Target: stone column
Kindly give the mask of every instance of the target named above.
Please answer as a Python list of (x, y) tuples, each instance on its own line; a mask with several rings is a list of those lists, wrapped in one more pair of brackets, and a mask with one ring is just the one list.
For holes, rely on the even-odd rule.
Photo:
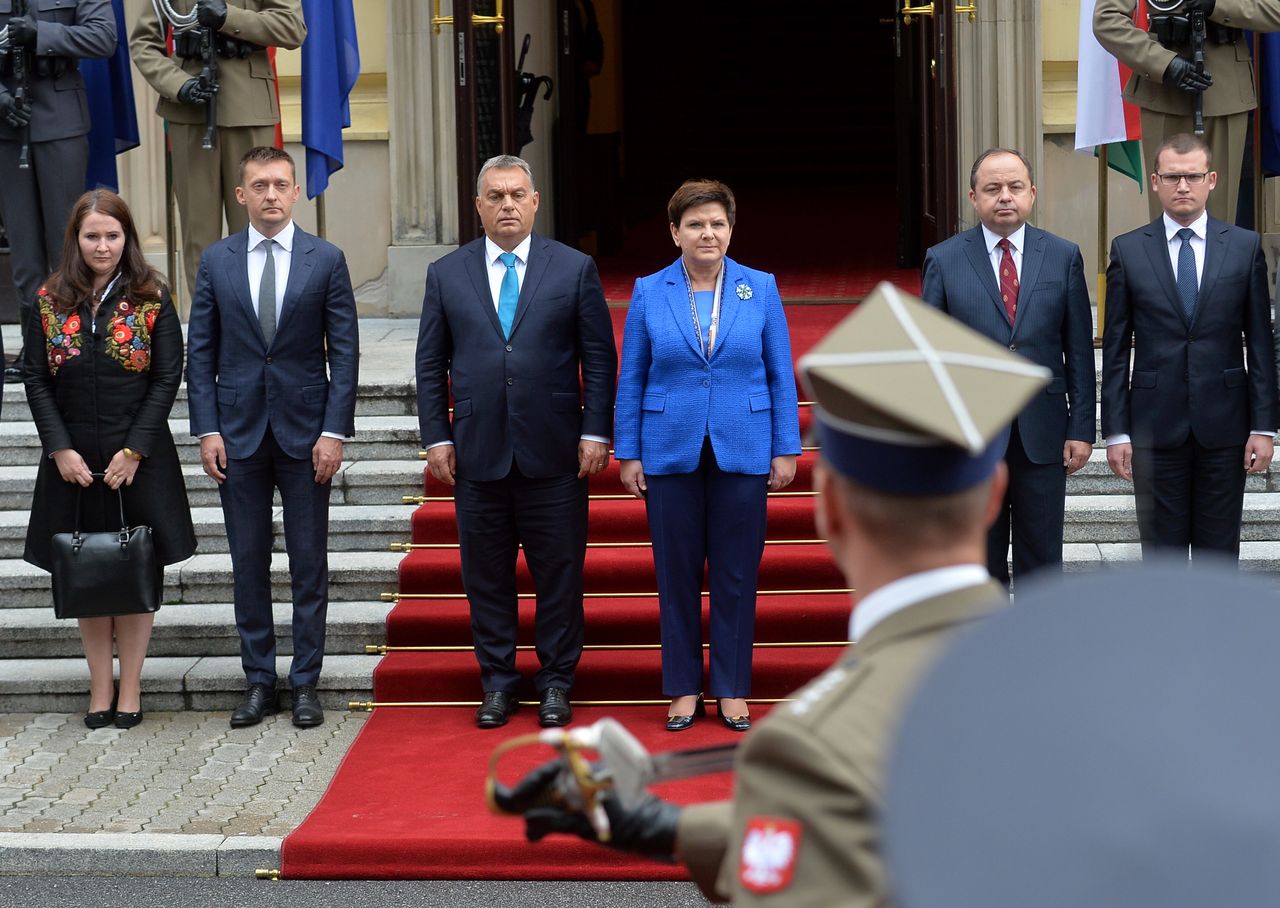
[[(1040, 3), (1023, 0), (968, 0), (976, 6), (976, 22), (970, 23), (965, 13), (955, 15), (956, 38), (960, 187), (967, 194), (971, 164), (981, 151), (992, 146), (1013, 147), (1023, 152), (1029, 159), (1037, 176), (1044, 172), (1044, 158), (1041, 113), (1043, 78), (1041, 66), (1042, 44)], [(960, 225), (962, 229), (977, 223), (970, 205), (964, 200), (960, 206)]]
[[(426, 265), (457, 247), (456, 156), (454, 130), (452, 27), (445, 25), (437, 36), (431, 26), (432, 3), (428, 0), (409, 0), (390, 4), (388, 19), (388, 94), (392, 243), (388, 250), (388, 305), (391, 316), (416, 314), (420, 307)], [(452, 3), (443, 3), (442, 14), (448, 15)]]

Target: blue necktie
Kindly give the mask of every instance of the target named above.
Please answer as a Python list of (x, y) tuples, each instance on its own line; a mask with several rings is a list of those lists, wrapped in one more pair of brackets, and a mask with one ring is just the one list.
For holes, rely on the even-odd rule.
[(506, 270), (500, 287), (498, 305), (498, 317), (505, 337), (509, 338), (516, 311), (519, 294), (519, 286), (515, 268), (516, 258), (514, 253), (507, 252), (499, 254), (499, 258), (505, 266)]
[(1178, 262), (1176, 283), (1179, 297), (1188, 322), (1192, 320), (1196, 306), (1198, 294), (1198, 286), (1195, 257), (1190, 241), (1194, 233), (1190, 228), (1181, 228), (1176, 234), (1182, 242), (1178, 257)]

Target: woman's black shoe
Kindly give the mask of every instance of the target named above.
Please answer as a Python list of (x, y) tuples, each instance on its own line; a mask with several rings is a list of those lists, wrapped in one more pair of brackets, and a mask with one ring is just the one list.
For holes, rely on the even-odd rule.
[(136, 712), (132, 712), (116, 711), (114, 719), (114, 726), (120, 729), (128, 729), (140, 724), (144, 717), (144, 712), (140, 710)]
[(105, 727), (111, 724), (116, 720), (116, 712), (114, 708), (102, 711), (88, 712), (84, 715), (83, 720), (86, 727), (90, 729), (97, 729)]
[(724, 713), (722, 706), (722, 701), (718, 701), (718, 705), (720, 718), (723, 724), (729, 729), (736, 732), (746, 732), (752, 727), (750, 715), (730, 716)]
[(702, 717), (706, 715), (705, 704), (700, 694), (696, 701), (693, 715), (682, 716), (680, 715), (668, 715), (665, 726), (666, 730), (674, 732), (684, 731), (691, 727), (694, 723), (696, 717)]

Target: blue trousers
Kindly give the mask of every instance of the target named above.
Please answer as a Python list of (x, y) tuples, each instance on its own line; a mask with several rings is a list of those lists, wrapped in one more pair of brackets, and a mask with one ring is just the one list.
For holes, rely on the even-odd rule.
[[(702, 693), (719, 698), (747, 697), (750, 691), (758, 567), (763, 553), (766, 526), (767, 475), (727, 473), (718, 468), (709, 440), (704, 443), (699, 467), (691, 474), (647, 475), (647, 514), (652, 538), (660, 607), (663, 695), (674, 697)], [(704, 576), (708, 579), (710, 596), (710, 677), (703, 685), (701, 598)]]

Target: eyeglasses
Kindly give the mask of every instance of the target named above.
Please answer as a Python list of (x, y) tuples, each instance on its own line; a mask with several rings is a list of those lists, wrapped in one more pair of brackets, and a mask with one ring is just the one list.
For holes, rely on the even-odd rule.
[(1201, 172), (1197, 173), (1162, 173), (1156, 174), (1163, 184), (1167, 186), (1177, 186), (1180, 182), (1184, 180), (1191, 186), (1198, 185), (1204, 182), (1207, 176), (1207, 172)]

